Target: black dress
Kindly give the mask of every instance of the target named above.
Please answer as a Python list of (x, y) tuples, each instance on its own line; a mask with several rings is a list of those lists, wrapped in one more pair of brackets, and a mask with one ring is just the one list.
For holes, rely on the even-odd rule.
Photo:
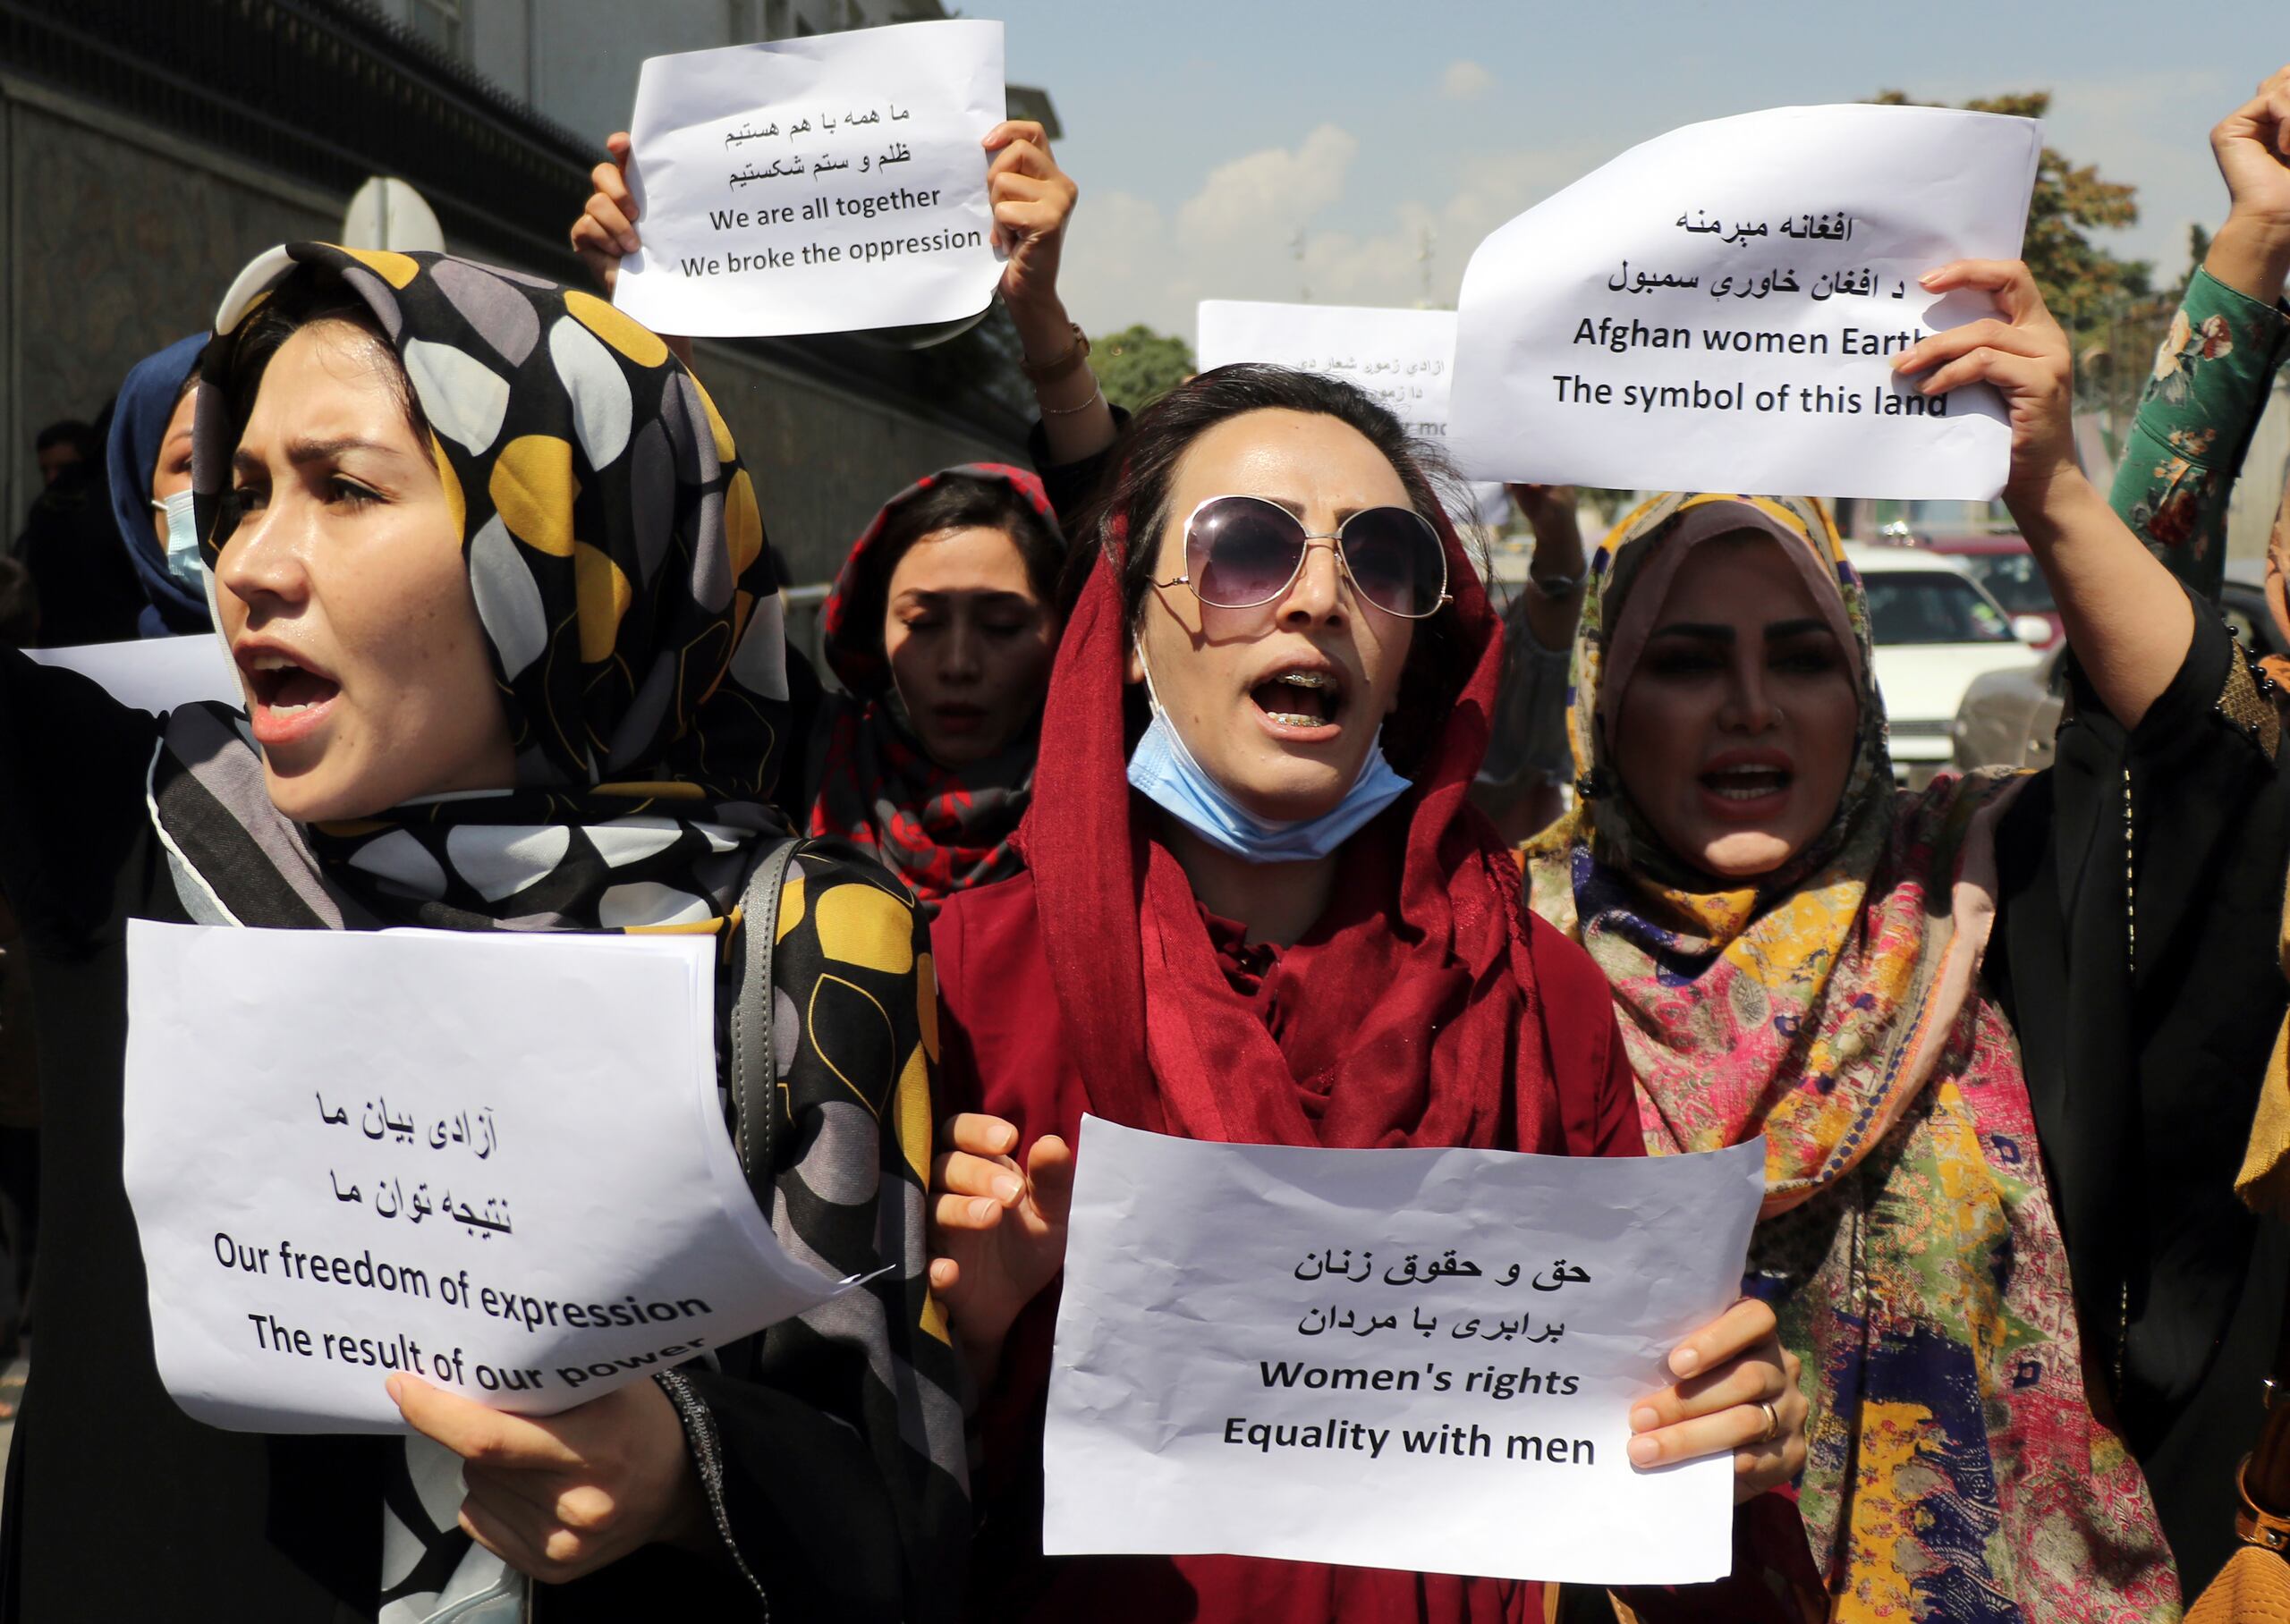
[[(21, 917), (33, 960), (44, 1108), (43, 1251), (36, 1358), (9, 1459), (0, 1549), (0, 1620), (227, 1620), (229, 1624), (347, 1624), (376, 1614), (385, 1484), (396, 1438), (240, 1434), (191, 1422), (165, 1393), (155, 1368), (143, 1265), (121, 1173), (127, 918), (187, 922), (145, 808), (145, 781), (157, 725), (81, 678), (0, 649), (0, 884)], [(901, 1441), (901, 1398), (869, 1376), (865, 1351), (796, 1321), (725, 1351), (739, 1374), (688, 1371), (681, 1402), (688, 1432), (705, 1432), (713, 1510), (734, 1538), (709, 1553), (649, 1546), (586, 1580), (538, 1592), (543, 1620), (727, 1618), (913, 1620), (952, 1613), (970, 1520), (962, 1484)], [(790, 1162), (818, 1126), (793, 1070), (776, 1143)], [(775, 959), (775, 980), (804, 1004), (795, 978), (818, 975), (791, 935)], [(861, 867), (831, 859), (805, 875), (813, 895)], [(919, 1025), (911, 977), (903, 999), (878, 987), (880, 1004)], [(909, 1191), (886, 1186), (886, 1205), (905, 1209)]]
[(2079, 675), (2052, 769), (2031, 779), (1998, 828), (1999, 914), (1986, 977), (2016, 1034), (2073, 1274), (2097, 1412), (2117, 1427), (2145, 1470), (2190, 1598), (2233, 1551), (2235, 1465), (2257, 1437), (2262, 1388), (2290, 1286), (2290, 1231), (2247, 1211), (2233, 1192), (2286, 993), (2277, 949), (2290, 843), (2290, 798), (2272, 689), (2209, 606), (2196, 600), (2197, 634), (2179, 675), (2133, 731), (2109, 718)]

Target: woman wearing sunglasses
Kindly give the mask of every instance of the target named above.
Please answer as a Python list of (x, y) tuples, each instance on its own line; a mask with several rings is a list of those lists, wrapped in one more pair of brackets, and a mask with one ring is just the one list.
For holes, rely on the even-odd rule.
[[(1121, 448), (1119, 478), (1084, 531), (1097, 542), (1052, 674), (1032, 811), (1019, 836), (1028, 872), (950, 897), (934, 927), (946, 1097), (968, 1107), (934, 1173), (934, 1282), (983, 1392), (982, 1527), (969, 1603), (977, 1616), (1144, 1620), (1540, 1620), (1535, 1584), (1217, 1557), (1044, 1560), (1039, 1552), (1040, 1437), (1073, 1138), (1082, 1113), (1203, 1139), (1349, 1147), (1472, 1146), (1584, 1155), (1641, 1153), (1613, 1003), (1588, 959), (1522, 909), (1514, 863), (1468, 802), (1500, 661), (1494, 617), (1414, 448), (1390, 414), (1344, 383), (1266, 367), (1231, 367), (1183, 384), (1141, 415)], [(1743, 1303), (1687, 1340), (1671, 1358), (1681, 1379), (1634, 1415), (1633, 1458), (1648, 1464), (1731, 1451), (1743, 1497), (1789, 1478), (1801, 1461), (1803, 1406), (1766, 1307)]]

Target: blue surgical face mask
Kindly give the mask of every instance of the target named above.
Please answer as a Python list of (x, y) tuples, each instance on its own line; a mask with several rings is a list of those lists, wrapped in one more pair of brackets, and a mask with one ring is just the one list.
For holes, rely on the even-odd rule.
[(152, 502), (153, 506), (165, 513), (167, 526), (166, 562), (170, 575), (193, 591), (204, 591), (204, 568), (197, 537), (193, 510), (194, 493), (188, 489)]
[(1258, 863), (1306, 861), (1326, 857), (1410, 788), (1410, 781), (1395, 773), (1381, 752), (1379, 727), (1359, 774), (1336, 808), (1308, 821), (1265, 819), (1247, 810), (1196, 761), (1158, 698), (1148, 670), (1146, 686), (1152, 715), (1130, 759), (1126, 776), (1131, 786), (1203, 838), (1248, 861)]

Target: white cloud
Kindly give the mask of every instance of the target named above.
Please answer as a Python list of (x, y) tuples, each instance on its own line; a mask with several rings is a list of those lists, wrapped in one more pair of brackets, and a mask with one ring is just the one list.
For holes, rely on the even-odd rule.
[(1470, 253), (1488, 233), (1606, 156), (1593, 143), (1472, 157), (1457, 167), (1445, 199), (1359, 197), (1351, 183), (1359, 144), (1346, 131), (1324, 124), (1293, 148), (1267, 148), (1219, 165), (1172, 215), (1149, 201), (1123, 191), (1086, 196), (1068, 246), (1061, 283), (1075, 317), (1093, 332), (1111, 331), (1137, 321), (1192, 338), (1197, 302), (1204, 298), (1256, 299), (1370, 305), (1453, 304)]
[(1296, 149), (1271, 148), (1247, 155), (1211, 170), (1200, 190), (1180, 208), (1177, 223), (1180, 234), (1189, 241), (1208, 245), (1257, 234), (1266, 230), (1298, 230), (1317, 212), (1343, 196), (1346, 173), (1360, 145), (1354, 137), (1335, 125), (1326, 123), (1311, 131)]
[(1474, 61), (1465, 59), (1454, 62), (1446, 69), (1441, 80), (1442, 94), (1450, 99), (1466, 101), (1475, 99), (1491, 87), (1494, 78), (1488, 70)]

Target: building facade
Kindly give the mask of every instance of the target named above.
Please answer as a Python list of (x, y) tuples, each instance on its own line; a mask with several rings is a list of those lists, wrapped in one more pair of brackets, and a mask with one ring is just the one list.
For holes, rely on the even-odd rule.
[[(206, 326), (231, 275), (255, 252), (285, 240), (339, 237), (349, 198), (370, 174), (395, 175), (413, 185), (435, 210), (453, 251), (574, 282), (583, 275), (565, 242), (606, 131), (623, 126), (642, 56), (776, 35), (919, 18), (912, 0), (649, 0), (641, 7), (576, 0), (0, 0), (0, 509), (12, 536), (38, 485), (31, 439), (51, 419), (96, 417), (137, 359)], [(1022, 456), (1026, 420), (986, 328), (967, 342), (917, 351), (861, 335), (702, 343), (698, 364), (759, 480), (768, 532), (799, 582), (826, 579), (883, 496), (920, 472), (962, 461)]]

